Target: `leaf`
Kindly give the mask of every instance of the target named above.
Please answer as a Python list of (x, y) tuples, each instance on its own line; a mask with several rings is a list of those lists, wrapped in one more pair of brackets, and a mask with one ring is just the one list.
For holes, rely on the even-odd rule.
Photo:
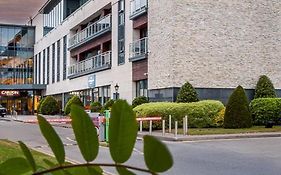
[(110, 153), (113, 160), (117, 163), (123, 163), (127, 161), (130, 157), (132, 153), (136, 139), (137, 135), (137, 127), (136, 116), (132, 109), (129, 105), (125, 100), (117, 100), (112, 107), (109, 128), (109, 143)]
[(171, 168), (173, 164), (173, 159), (171, 154), (166, 145), (157, 139), (155, 137), (146, 135), (146, 136), (143, 137), (144, 141), (144, 154), (145, 162), (147, 166), (149, 169), (150, 170), (154, 172), (164, 172)]
[(134, 175), (136, 174), (132, 172), (125, 168), (121, 167), (116, 167), (116, 169), (120, 175)]
[(33, 172), (36, 172), (36, 164), (34, 159), (29, 149), (23, 142), (19, 141), (19, 146), (20, 144), (21, 149), (23, 152), (27, 160), (31, 167)]
[(73, 105), (71, 107), (71, 112), (72, 126), (75, 136), (78, 145), (82, 155), (87, 162), (91, 162), (92, 161), (96, 158), (98, 153), (99, 145), (96, 128), (95, 127), (92, 121), (88, 115), (81, 106)]
[(26, 159), (19, 157), (17, 158), (13, 158), (9, 159), (1, 164), (0, 165), (0, 175), (18, 175), (26, 173), (32, 170), (31, 169), (31, 168), (26, 160)]
[(87, 167), (88, 171), (90, 175), (102, 175), (103, 171), (99, 166), (95, 167)]
[(77, 167), (71, 168), (67, 170), (68, 172), (74, 175), (102, 175), (103, 170), (99, 167), (98, 166), (96, 167)]
[(60, 138), (56, 132), (53, 128), (47, 121), (45, 118), (39, 115), (37, 117), (39, 123), (40, 129), (43, 135), (47, 141), (53, 152), (59, 164), (63, 164), (65, 161), (65, 152), (63, 144)]

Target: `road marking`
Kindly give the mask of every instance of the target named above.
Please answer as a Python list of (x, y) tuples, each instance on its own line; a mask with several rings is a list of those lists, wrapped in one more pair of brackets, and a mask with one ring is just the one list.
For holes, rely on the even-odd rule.
[(133, 149), (133, 150), (138, 153), (142, 155), (144, 155), (144, 153), (136, 148)]

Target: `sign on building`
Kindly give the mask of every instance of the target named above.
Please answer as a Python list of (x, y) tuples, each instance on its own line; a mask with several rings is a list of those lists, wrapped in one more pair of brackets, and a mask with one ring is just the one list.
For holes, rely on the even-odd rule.
[(96, 75), (90, 75), (88, 78), (88, 87), (91, 88), (95, 88), (96, 86)]
[(4, 90), (0, 91), (0, 96), (20, 96), (20, 92), (18, 91), (11, 91), (7, 90)]

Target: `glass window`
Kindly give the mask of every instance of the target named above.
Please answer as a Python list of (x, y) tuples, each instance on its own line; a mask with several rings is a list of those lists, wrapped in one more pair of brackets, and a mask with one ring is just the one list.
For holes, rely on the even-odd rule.
[(53, 43), (52, 46), (52, 83), (55, 83), (55, 43)]
[(60, 40), (58, 40), (57, 43), (57, 82), (61, 81), (60, 80), (60, 52), (61, 54), (60, 50), (61, 46), (60, 48)]
[(63, 80), (65, 80), (67, 76), (67, 36), (64, 36), (63, 39)]
[(139, 96), (143, 96), (148, 97), (148, 93), (147, 88), (148, 90), (148, 83), (146, 78), (145, 80), (141, 80), (136, 82), (136, 94), (137, 98)]

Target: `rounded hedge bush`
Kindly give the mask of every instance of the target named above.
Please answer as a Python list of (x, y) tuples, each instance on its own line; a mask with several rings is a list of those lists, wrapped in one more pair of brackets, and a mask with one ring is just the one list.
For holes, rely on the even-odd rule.
[(184, 118), (186, 114), (188, 117), (188, 123), (189, 127), (196, 127), (198, 128), (211, 127), (215, 126), (214, 122), (214, 118), (218, 113), (220, 111), (224, 108), (224, 106), (221, 102), (212, 100), (204, 100), (204, 101), (189, 103), (181, 103), (163, 102), (149, 103), (143, 104), (134, 108), (135, 113), (136, 111), (137, 117), (152, 117), (159, 116), (166, 120), (166, 123), (168, 123), (169, 115), (171, 115), (173, 123), (176, 119), (178, 122), (180, 128), (182, 125), (183, 118)]
[(58, 114), (60, 110), (59, 105), (55, 98), (51, 96), (49, 96), (45, 98), (40, 107), (40, 112), (44, 115), (53, 115)]
[(78, 96), (72, 96), (67, 103), (65, 107), (64, 113), (67, 115), (70, 113), (72, 103), (73, 104), (75, 104), (79, 106), (84, 107), (84, 104), (83, 103)]
[(181, 88), (178, 93), (176, 102), (181, 103), (195, 102), (199, 101), (197, 93), (193, 86), (188, 82), (186, 82)]
[(149, 99), (148, 101), (147, 97), (143, 96), (139, 96), (141, 97), (136, 97), (132, 102), (132, 106), (133, 108), (140, 105), (145, 103), (149, 103)]
[(102, 108), (102, 106), (100, 102), (93, 102), (90, 104), (90, 108), (91, 112), (100, 112)]
[(252, 115), (253, 121), (255, 125), (265, 125), (268, 121), (272, 121), (276, 124), (278, 124), (281, 117), (281, 98), (259, 98), (251, 101), (250, 106), (250, 110)]
[(228, 103), (227, 102), (224, 118), (224, 128), (234, 128), (232, 129), (239, 128), (248, 128), (252, 126), (252, 119), (250, 111), (249, 112), (248, 100), (244, 90), (242, 86), (238, 86), (233, 92), (229, 98)]
[(46, 98), (42, 98), (39, 102), (39, 104), (37, 106), (37, 113), (40, 114), (41, 114), (41, 108), (42, 104), (45, 99)]
[(213, 122), (216, 127), (222, 127), (224, 123), (225, 108), (223, 108), (214, 118)]
[(257, 83), (255, 91), (255, 97), (254, 95), (255, 100), (257, 98), (274, 98), (276, 97), (276, 93), (273, 85), (271, 81), (266, 75), (261, 75)]

